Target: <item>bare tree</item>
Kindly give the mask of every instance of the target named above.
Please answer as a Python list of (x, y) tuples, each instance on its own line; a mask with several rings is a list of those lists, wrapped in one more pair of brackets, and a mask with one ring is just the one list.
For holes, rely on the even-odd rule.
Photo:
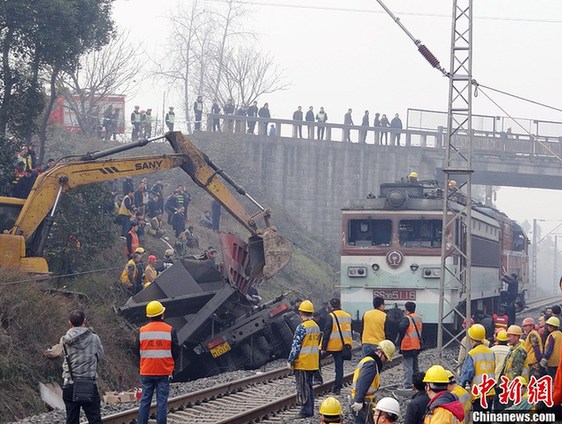
[(126, 95), (132, 92), (142, 66), (139, 57), (139, 47), (133, 47), (129, 40), (129, 33), (124, 33), (115, 37), (105, 47), (98, 51), (94, 51), (82, 57), (76, 72), (63, 74), (59, 79), (59, 83), (62, 87), (61, 91), (70, 109), (75, 115), (82, 133), (91, 135), (99, 123), (101, 111), (100, 107), (109, 96), (116, 94)]
[(286, 89), (289, 85), (283, 82), (282, 72), (269, 54), (256, 51), (249, 47), (239, 47), (227, 55), (224, 68), (225, 76), (223, 84), (223, 91), (228, 92), (230, 97), (247, 106), (262, 95)]
[(246, 30), (242, 22), (249, 12), (237, 0), (226, 0), (216, 9), (204, 8), (200, 1), (193, 0), (190, 4), (179, 8), (175, 15), (171, 17), (172, 33), (166, 55), (166, 60), (160, 60), (155, 65), (154, 76), (163, 78), (181, 91), (188, 131), (191, 132), (192, 99), (199, 94), (208, 99), (216, 99), (223, 104), (231, 97), (238, 103), (249, 103), (261, 95), (284, 89), (286, 85), (281, 82), (281, 72), (269, 55), (255, 51), (249, 47), (247, 41), (256, 37)]
[[(173, 85), (178, 85), (181, 89), (186, 120), (188, 127), (188, 132), (191, 132), (191, 121), (190, 94), (195, 84), (202, 86), (202, 82), (195, 83), (196, 75), (201, 79), (205, 68), (203, 64), (205, 60), (204, 53), (207, 47), (209, 34), (209, 29), (207, 24), (208, 14), (199, 1), (195, 0), (188, 6), (184, 4), (179, 7), (176, 15), (171, 17), (172, 29), (169, 45), (166, 50), (166, 59), (155, 64), (156, 70), (152, 73), (156, 77), (162, 78)], [(200, 62), (200, 70), (198, 74), (196, 67), (197, 62)]]

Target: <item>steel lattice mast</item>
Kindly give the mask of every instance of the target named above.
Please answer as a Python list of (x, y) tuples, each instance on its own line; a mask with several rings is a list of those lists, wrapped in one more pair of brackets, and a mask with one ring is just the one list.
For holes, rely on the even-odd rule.
[[(451, 334), (444, 324), (453, 314), (462, 318), (471, 317), (471, 269), (472, 261), (471, 242), (472, 228), (471, 213), (472, 183), (472, 32), (472, 0), (454, 0), (452, 18), (451, 49), (450, 62), (448, 112), (446, 154), (444, 166), (444, 188), (441, 272), (439, 295), (438, 348), (441, 359), (443, 354), (443, 348), (456, 340), (460, 335)], [(460, 186), (465, 196), (456, 195), (447, 189), (449, 180), (457, 180), (464, 181)], [(444, 344), (444, 333), (449, 334), (452, 338), (448, 343)], [(459, 295), (455, 302), (453, 295), (456, 291)], [(446, 291), (450, 292), (452, 296), (445, 296)], [(465, 198), (464, 202), (458, 198)]]

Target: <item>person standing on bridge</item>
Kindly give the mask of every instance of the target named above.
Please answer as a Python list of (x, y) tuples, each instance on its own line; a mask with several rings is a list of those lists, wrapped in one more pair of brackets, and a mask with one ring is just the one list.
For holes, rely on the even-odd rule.
[[(309, 106), (309, 108), (305, 116), (305, 121), (307, 122), (308, 130), (308, 138), (310, 139), (314, 139), (314, 126), (315, 116), (313, 110), (313, 106)], [(561, 291), (562, 289), (562, 284), (561, 286)], [(561, 280), (562, 282), (562, 277)]]
[(361, 125), (364, 129), (361, 132), (361, 139), (360, 139), (362, 143), (365, 143), (369, 126), (369, 111), (365, 110)]
[(298, 106), (296, 111), (293, 114), (293, 121), (295, 121), (295, 134), (298, 138), (302, 138), (302, 126), (303, 116), (302, 107)]
[(396, 145), (400, 147), (400, 140), (401, 134), (398, 130), (403, 128), (401, 118), (400, 120), (399, 115), (400, 114), (396, 113), (390, 124), (390, 127), (394, 129), (393, 134), (392, 132), (393, 142), (393, 146), (396, 139)]
[(147, 424), (150, 412), (150, 408), (154, 391), (156, 391), (157, 406), (156, 419), (157, 424), (167, 424), (167, 404), (170, 382), (174, 370), (175, 362), (179, 356), (180, 348), (176, 332), (170, 325), (163, 321), (165, 308), (159, 301), (150, 301), (146, 307), (146, 316), (151, 319), (149, 323), (141, 327), (139, 335), (140, 369), (140, 376), (142, 387), (142, 396), (139, 407), (137, 424)]
[[(344, 125), (354, 125), (353, 120), (351, 114), (353, 109), (349, 108), (347, 112), (344, 116)], [(351, 142), (350, 133), (350, 129), (345, 128), (347, 129), (344, 129), (344, 139), (343, 141), (347, 142)]]
[(323, 140), (325, 131), (325, 124), (328, 120), (328, 116), (326, 112), (324, 111), (324, 107), (320, 107), (319, 111), (316, 115), (316, 120), (318, 123), (317, 136), (318, 140)]
[(298, 307), (299, 314), (303, 322), (297, 326), (287, 364), (289, 369), (294, 369), (297, 389), (297, 400), (301, 407), (298, 418), (310, 417), (314, 415), (314, 402), (313, 379), (314, 374), (319, 368), (319, 361), (321, 332), (319, 327), (313, 319), (314, 307), (311, 301), (307, 300), (303, 300)]

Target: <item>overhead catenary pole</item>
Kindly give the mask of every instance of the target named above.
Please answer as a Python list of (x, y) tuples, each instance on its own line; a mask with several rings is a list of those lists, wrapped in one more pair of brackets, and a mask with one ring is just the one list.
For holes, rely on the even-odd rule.
[[(472, 192), (472, 86), (475, 82), (472, 77), (472, 0), (453, 0), (450, 61), (449, 73), (440, 65), (439, 61), (421, 41), (416, 39), (381, 0), (376, 0), (416, 45), (421, 55), (434, 67), (449, 79), (448, 115), (446, 157), (444, 165), (444, 192), (441, 261), (441, 269), (439, 289), (438, 346), (440, 361), (443, 362), (443, 348), (455, 341), (459, 342), (462, 334), (453, 334), (444, 326), (447, 321), (457, 322), (457, 318), (471, 317), (471, 276), (472, 254), (471, 250), (472, 224), (471, 204)], [(464, 189), (464, 195), (448, 192), (448, 181), (459, 178), (461, 182), (460, 189)], [(443, 344), (445, 331), (452, 337), (448, 344)], [(449, 301), (444, 297), (446, 289)]]
[[(472, 188), (472, 71), (472, 0), (454, 0), (453, 4), (450, 61), (447, 133), (446, 154), (444, 166), (444, 190), (440, 285), (439, 286), (439, 312), (437, 345), (440, 359), (443, 363), (443, 348), (463, 337), (449, 331), (445, 324), (449, 322), (454, 323), (458, 322), (457, 318), (470, 318), (471, 314), (472, 218), (471, 210)], [(447, 189), (449, 180), (461, 180), (460, 189), (464, 192), (464, 196), (455, 195)], [(451, 340), (444, 344), (445, 333), (451, 336)]]

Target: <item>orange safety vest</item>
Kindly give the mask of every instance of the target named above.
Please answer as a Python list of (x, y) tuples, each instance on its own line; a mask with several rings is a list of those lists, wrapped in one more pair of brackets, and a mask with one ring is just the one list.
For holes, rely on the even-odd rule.
[(140, 328), (140, 375), (149, 376), (161, 376), (172, 375), (174, 368), (174, 360), (172, 356), (172, 327), (168, 324), (162, 321), (152, 321)]
[(421, 350), (421, 343), (419, 335), (421, 335), (422, 329), (422, 322), (421, 318), (414, 313), (413, 313), (406, 317), (409, 319), (409, 325), (402, 340), (400, 349), (404, 351), (417, 350)]
[(131, 252), (128, 251), (128, 246), (125, 247), (125, 253), (129, 255), (129, 254), (132, 255), (140, 245), (139, 239), (137, 233), (131, 230), (130, 229), (129, 233), (132, 237), (131, 244)]
[[(343, 343), (352, 345), (351, 320), (352, 322), (351, 315), (344, 311), (338, 309), (331, 313), (332, 317), (332, 328), (328, 343), (327, 344), (326, 351), (332, 352), (337, 351), (343, 351), (342, 339), (343, 336)], [(335, 315), (340, 325), (341, 333), (341, 337), (337, 324), (336, 320), (333, 316)]]
[(373, 309), (366, 312), (363, 317), (363, 323), (362, 344), (377, 344), (381, 341), (385, 339), (385, 329), (386, 313), (378, 309)]
[(320, 329), (313, 319), (305, 320), (301, 325), (305, 328), (306, 333), (303, 339), (300, 351), (294, 363), (294, 369), (299, 370), (315, 371), (319, 369), (319, 359), (321, 335)]
[(507, 330), (508, 326), (508, 316), (506, 315), (499, 315), (493, 314), (493, 320), (495, 329), (495, 333), (496, 332), (502, 329)]

